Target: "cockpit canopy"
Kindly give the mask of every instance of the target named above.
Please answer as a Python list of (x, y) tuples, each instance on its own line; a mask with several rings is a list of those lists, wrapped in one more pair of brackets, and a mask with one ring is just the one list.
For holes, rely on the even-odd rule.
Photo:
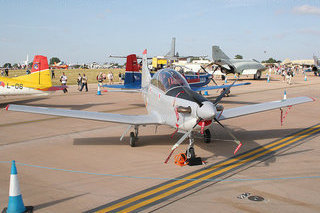
[(154, 74), (151, 80), (151, 84), (157, 87), (165, 92), (175, 87), (181, 87), (179, 86), (185, 87), (189, 87), (189, 85), (186, 80), (181, 74), (174, 70), (170, 69), (163, 69), (161, 70), (160, 70)]

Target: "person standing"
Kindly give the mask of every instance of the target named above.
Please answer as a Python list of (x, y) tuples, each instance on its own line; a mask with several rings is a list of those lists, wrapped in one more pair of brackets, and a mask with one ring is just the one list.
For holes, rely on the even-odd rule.
[(122, 81), (122, 73), (120, 71), (118, 75), (119, 79), (120, 84)]
[(97, 77), (97, 80), (100, 86), (102, 86), (104, 78), (103, 79), (103, 74), (104, 73), (100, 72)]
[(113, 82), (113, 75), (111, 71), (110, 70), (108, 74), (109, 84), (112, 84)]
[(5, 68), (5, 76), (8, 76), (9, 72), (9, 69), (7, 68)]
[(54, 79), (55, 77), (55, 73), (53, 68), (51, 66), (51, 78)]
[[(66, 86), (67, 82), (67, 77), (64, 72), (63, 73), (60, 77), (60, 81), (62, 85), (62, 86)], [(69, 92), (68, 91), (67, 88), (64, 88), (63, 91), (65, 93)]]
[(87, 83), (88, 79), (85, 74), (83, 74), (82, 81), (82, 85), (80, 91), (82, 91), (85, 85), (86, 91), (87, 92), (88, 92), (88, 88)]
[(82, 77), (80, 73), (79, 74), (77, 79), (78, 89), (79, 91), (82, 86)]

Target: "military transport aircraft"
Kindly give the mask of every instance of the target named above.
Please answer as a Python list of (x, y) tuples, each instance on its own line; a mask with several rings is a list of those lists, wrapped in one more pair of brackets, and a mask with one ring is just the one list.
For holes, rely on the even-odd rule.
[[(299, 97), (276, 101), (225, 109), (219, 104), (224, 95), (223, 93), (212, 102), (191, 89), (183, 76), (174, 70), (170, 69), (164, 69), (159, 71), (151, 78), (147, 65), (146, 49), (143, 54), (142, 77), (142, 92), (148, 114), (142, 115), (131, 115), (115, 114), (99, 112), (93, 112), (77, 110), (71, 110), (52, 108), (37, 107), (18, 105), (8, 105), (6, 110), (61, 116), (110, 122), (129, 124), (129, 126), (120, 138), (120, 141), (128, 131), (133, 127), (133, 131), (130, 134), (130, 145), (134, 147), (138, 137), (138, 132), (139, 126), (152, 125), (167, 125), (174, 128), (176, 132), (184, 133), (183, 135), (172, 148), (171, 152), (166, 162), (175, 150), (188, 136), (189, 140), (189, 145), (187, 151), (187, 157), (190, 159), (195, 157), (194, 148), (194, 132), (199, 131), (204, 134), (204, 142), (210, 142), (211, 134), (208, 128), (215, 122), (225, 129), (238, 145), (234, 153), (235, 154), (242, 144), (221, 122), (223, 120), (274, 109), (285, 107), (312, 101), (314, 99), (307, 97)], [(225, 91), (229, 90), (232, 85), (230, 85)]]
[(41, 94), (48, 94), (57, 90), (62, 90), (67, 86), (52, 86), (50, 71), (49, 72), (47, 57), (39, 55), (35, 55), (33, 63), (31, 73), (26, 75), (11, 78), (5, 77), (0, 77), (0, 96), (18, 95)]
[(262, 64), (255, 60), (239, 59), (231, 59), (221, 50), (219, 46), (212, 46), (212, 54), (213, 64), (220, 66), (222, 72), (226, 74), (230, 73), (234, 73), (240, 75), (254, 75), (254, 79), (260, 79), (262, 71), (266, 69)]

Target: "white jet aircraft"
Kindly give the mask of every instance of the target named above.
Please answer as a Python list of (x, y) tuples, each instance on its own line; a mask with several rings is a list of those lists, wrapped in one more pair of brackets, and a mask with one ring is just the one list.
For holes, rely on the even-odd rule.
[[(170, 69), (163, 69), (154, 74), (152, 78), (147, 67), (146, 49), (143, 54), (142, 81), (142, 92), (147, 110), (149, 114), (143, 115), (131, 115), (115, 114), (99, 112), (93, 112), (77, 110), (71, 110), (52, 108), (37, 107), (18, 105), (8, 105), (6, 110), (52, 115), (69, 117), (102, 121), (126, 124), (130, 125), (121, 137), (120, 141), (131, 128), (135, 129), (130, 134), (130, 145), (134, 147), (138, 137), (138, 130), (139, 126), (152, 125), (167, 125), (176, 129), (177, 132), (183, 133), (183, 135), (173, 147), (169, 156), (166, 161), (167, 162), (175, 149), (189, 136), (189, 145), (187, 151), (187, 155), (188, 159), (195, 158), (194, 148), (193, 150), (194, 142), (193, 132), (198, 131), (204, 134), (204, 142), (210, 142), (211, 136), (209, 127), (215, 122), (222, 126), (234, 140), (238, 145), (235, 152), (240, 148), (241, 144), (239, 140), (226, 128), (219, 122), (224, 120), (255, 113), (294, 105), (312, 101), (314, 99), (307, 97), (299, 97), (238, 107), (228, 109), (224, 109), (219, 103), (224, 96), (224, 93), (219, 96), (212, 102), (191, 89), (183, 76), (174, 70)], [(226, 93), (235, 82), (226, 89)]]

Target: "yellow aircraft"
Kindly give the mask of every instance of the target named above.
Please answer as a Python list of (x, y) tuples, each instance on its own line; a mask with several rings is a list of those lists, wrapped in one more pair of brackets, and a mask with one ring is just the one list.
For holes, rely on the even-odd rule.
[(52, 86), (51, 77), (47, 59), (47, 57), (39, 55), (35, 55), (33, 63), (31, 73), (26, 75), (11, 78), (5, 77), (0, 77), (0, 96), (18, 95), (41, 94), (48, 94), (53, 92), (57, 90), (62, 90), (66, 88), (66, 86)]

